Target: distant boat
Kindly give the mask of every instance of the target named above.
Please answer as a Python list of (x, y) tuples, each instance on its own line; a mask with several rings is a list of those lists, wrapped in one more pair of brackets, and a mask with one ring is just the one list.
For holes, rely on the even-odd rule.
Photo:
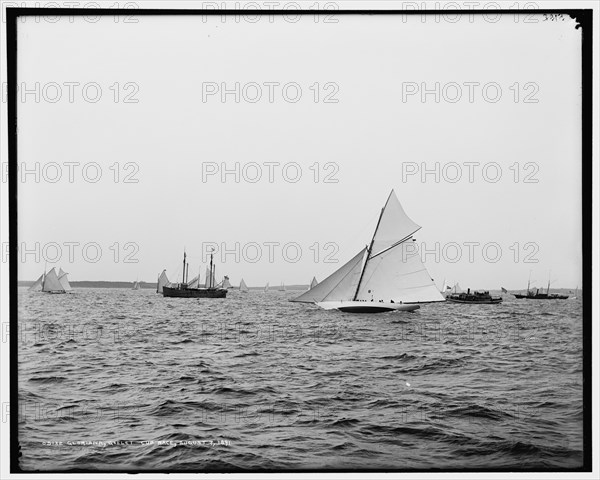
[(232, 286), (229, 280), (229, 278), (228, 276), (224, 276), (224, 278), (222, 282), (222, 288), (227, 289), (232, 288)]
[(213, 255), (211, 252), (210, 269), (206, 284), (204, 288), (198, 287), (194, 288), (189, 286), (187, 282), (187, 278), (189, 267), (186, 261), (186, 254), (184, 251), (183, 264), (183, 274), (182, 283), (177, 284), (163, 285), (162, 292), (164, 297), (191, 298), (225, 298), (227, 293), (226, 289), (217, 287), (214, 282), (214, 278), (215, 272), (213, 264)]
[(240, 283), (239, 290), (242, 292), (248, 292), (249, 290), (249, 289), (246, 284), (244, 280), (242, 279)]
[(440, 292), (444, 297), (448, 292), (449, 290), (453, 290), (451, 289), (453, 288), (446, 283), (446, 279), (444, 279), (444, 280), (442, 283), (442, 289), (441, 287)]
[(53, 267), (48, 273), (43, 273), (29, 289), (31, 291), (42, 291), (48, 293), (66, 293), (72, 291), (72, 288), (68, 280), (68, 274), (61, 269), (59, 269), (58, 275)]
[(283, 281), (278, 289), (278, 291), (286, 291), (286, 289), (284, 284)]
[(162, 270), (164, 271), (159, 275), (157, 283), (157, 293), (163, 293), (163, 287), (165, 286), (169, 286), (170, 282), (166, 274), (166, 270)]
[(136, 280), (133, 284), (132, 290), (138, 290), (140, 289), (140, 285), (138, 281)]
[(574, 296), (570, 297), (569, 296), (569, 300), (575, 300), (579, 298), (579, 294), (578, 285), (575, 290)]
[(316, 286), (293, 300), (297, 302), (314, 303), (324, 309), (337, 309), (344, 312), (361, 313), (376, 313), (390, 311), (413, 311), (419, 308), (418, 303), (440, 302), (444, 300), (422, 262), (416, 247), (413, 236), (421, 227), (412, 221), (405, 213), (393, 190), (392, 190), (382, 210), (370, 245), (364, 248), (348, 262)]
[(534, 291), (530, 287), (530, 280), (529, 278), (526, 294), (513, 294), (517, 299), (521, 299), (552, 300), (558, 299), (562, 300), (570, 298), (568, 295), (550, 294), (550, 279), (549, 279), (547, 288), (546, 293), (540, 293), (540, 289), (538, 288)]
[(309, 290), (317, 286), (318, 284), (318, 280), (317, 282), (316, 277), (313, 277), (313, 278), (310, 284), (309, 289)]
[(264, 288), (264, 292), (268, 292), (269, 290), (269, 284), (268, 281)]
[(492, 297), (489, 293), (489, 291), (475, 291), (471, 293), (469, 288), (466, 293), (457, 293), (449, 295), (445, 298), (450, 302), (456, 303), (471, 304), (498, 304), (503, 301), (502, 297)]

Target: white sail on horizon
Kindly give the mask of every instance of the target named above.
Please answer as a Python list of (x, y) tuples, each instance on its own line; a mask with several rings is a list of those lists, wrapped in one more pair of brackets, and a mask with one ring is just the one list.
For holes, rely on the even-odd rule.
[(231, 283), (229, 281), (229, 277), (227, 276), (225, 276), (223, 281), (222, 284), (222, 288), (228, 289), (232, 287)]
[(245, 292), (249, 291), (249, 290), (244, 280), (245, 279), (242, 279), (239, 287), (240, 291)]
[(267, 282), (266, 286), (264, 288), (264, 292), (268, 292), (269, 290), (269, 283)]
[(63, 292), (64, 290), (63, 286), (62, 286), (56, 273), (55, 268), (52, 268), (45, 276), (43, 284), (43, 292)]
[(28, 290), (29, 291), (42, 291), (44, 278), (44, 274), (43, 274), (34, 282), (33, 286), (32, 284)]
[(163, 287), (165, 286), (169, 286), (170, 282), (166, 274), (166, 270), (163, 270), (158, 279), (157, 286), (157, 293), (163, 293)]
[(58, 279), (62, 287), (65, 292), (70, 291), (72, 291), (72, 288), (68, 280), (68, 274), (61, 269), (58, 271), (61, 273), (58, 277)]
[(415, 303), (445, 301), (438, 290), (421, 260), (416, 244), (412, 240), (412, 235), (421, 228), (407, 216), (395, 194), (392, 190), (382, 211), (369, 249), (364, 249), (347, 263), (316, 286), (292, 301), (301, 302), (360, 301), (379, 301), (399, 303)]
[(316, 280), (316, 276), (315, 278), (314, 276), (310, 284), (309, 289), (313, 288), (318, 285), (319, 282)]

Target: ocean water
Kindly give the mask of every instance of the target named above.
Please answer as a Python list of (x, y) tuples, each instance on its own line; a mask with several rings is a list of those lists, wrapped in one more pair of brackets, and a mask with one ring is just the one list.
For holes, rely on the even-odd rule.
[(321, 310), (314, 306), (286, 302), (301, 292), (230, 291), (226, 300), (164, 298), (151, 290), (79, 289), (68, 295), (35, 294), (19, 289), (19, 421), (20, 467), (25, 470), (184, 470), (188, 471), (301, 470), (522, 469), (582, 467), (583, 458), (582, 300), (548, 301), (515, 300), (506, 295), (502, 305), (429, 304), (414, 313), (352, 314)]

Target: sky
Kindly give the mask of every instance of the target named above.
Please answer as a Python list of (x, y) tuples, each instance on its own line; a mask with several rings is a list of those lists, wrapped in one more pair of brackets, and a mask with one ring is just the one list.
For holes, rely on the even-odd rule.
[(183, 249), (190, 260), (189, 278), (205, 268), (210, 248), (215, 248), (216, 276), (228, 275), (236, 286), (242, 277), (249, 286), (309, 283), (313, 276), (322, 281), (370, 242), (380, 210), (393, 188), (408, 215), (423, 228), (415, 235), (424, 262), (436, 284), (459, 282), (462, 288), (524, 289), (530, 276), (535, 285), (571, 288), (581, 285), (581, 31), (570, 17), (551, 19), (535, 14), (487, 19), (464, 15), (458, 20), (412, 15), (267, 18), (180, 16), (144, 16), (127, 20), (106, 17), (95, 20), (61, 18), (54, 23), (29, 17), (18, 26), (18, 80), (21, 95), (18, 105), (18, 162), (22, 169), (18, 189), (19, 280), (32, 280), (53, 266), (62, 267), (72, 280), (155, 280), (164, 268), (172, 281), (180, 279)]

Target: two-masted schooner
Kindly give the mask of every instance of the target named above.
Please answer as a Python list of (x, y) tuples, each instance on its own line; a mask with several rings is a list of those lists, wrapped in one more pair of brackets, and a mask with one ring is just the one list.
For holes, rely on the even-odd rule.
[[(215, 268), (213, 262), (213, 255), (211, 252), (210, 263), (210, 269), (207, 269), (206, 281), (203, 287), (199, 285), (199, 277), (190, 283), (187, 282), (189, 266), (186, 261), (186, 254), (184, 250), (183, 263), (183, 273), (182, 282), (178, 284), (167, 283), (166, 273), (164, 270), (159, 279), (157, 291), (162, 290), (163, 297), (192, 298), (225, 298), (227, 293), (227, 289), (222, 288), (215, 283)], [(164, 274), (163, 283), (161, 283), (161, 278)]]
[(72, 291), (72, 288), (69, 282), (67, 273), (60, 268), (58, 274), (56, 272), (54, 267), (48, 273), (44, 272), (34, 283), (29, 289), (29, 291), (42, 291), (48, 293), (67, 293)]
[(292, 301), (298, 302), (313, 303), (324, 309), (337, 309), (344, 312), (363, 313), (377, 313), (391, 311), (412, 311), (419, 308), (419, 303), (441, 302), (445, 300), (438, 290), (421, 260), (413, 236), (421, 227), (415, 223), (407, 216), (395, 194), (392, 190), (382, 210), (370, 245), (364, 248), (348, 262), (320, 283)]

